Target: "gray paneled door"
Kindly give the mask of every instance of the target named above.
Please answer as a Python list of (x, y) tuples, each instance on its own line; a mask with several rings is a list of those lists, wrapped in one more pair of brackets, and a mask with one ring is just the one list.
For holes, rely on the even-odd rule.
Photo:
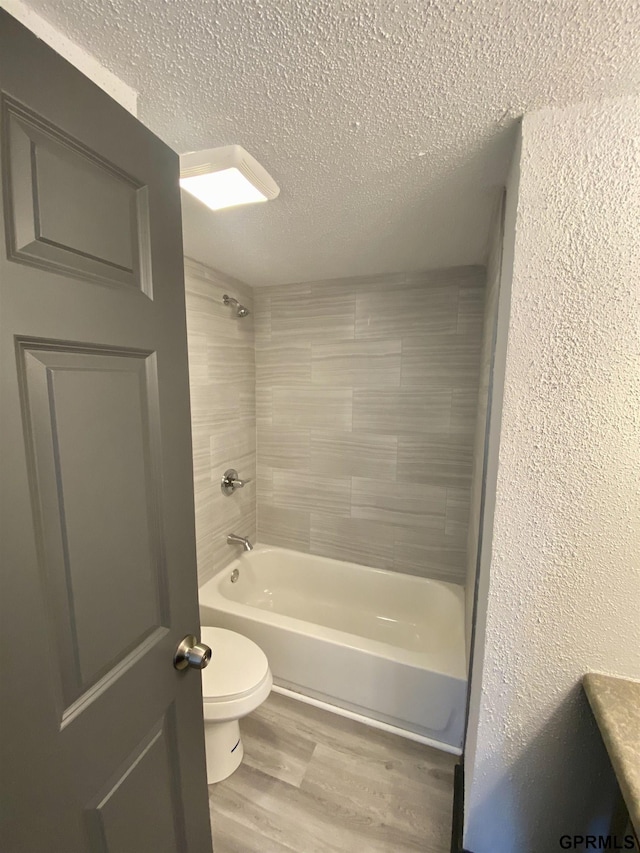
[(2, 852), (7, 853), (174, 853), (211, 851), (199, 672), (174, 670), (173, 653), (184, 635), (198, 632), (198, 619), (182, 248), (177, 156), (143, 126), (7, 14), (0, 11), (0, 61), (3, 228), (0, 232), (1, 388), (1, 712)]

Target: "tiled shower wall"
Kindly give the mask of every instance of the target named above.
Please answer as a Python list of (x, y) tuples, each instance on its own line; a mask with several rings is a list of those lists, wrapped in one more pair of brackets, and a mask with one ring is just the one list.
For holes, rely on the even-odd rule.
[(379, 567), (463, 583), (483, 316), (485, 269), (466, 267), (410, 276), (387, 276), (255, 289), (256, 396), (258, 475), (258, 541)]
[[(253, 311), (247, 318), (238, 318), (233, 308), (223, 304), (222, 297), (227, 292), (252, 311), (253, 303), (251, 288), (186, 258), (185, 270), (187, 325), (191, 397), (197, 551), (199, 584), (204, 582), (238, 554), (237, 547), (226, 544), (226, 534), (233, 532), (256, 539), (256, 459), (254, 321)], [(252, 481), (228, 498), (221, 493), (220, 484), (223, 473), (230, 467), (237, 468), (240, 478)]]

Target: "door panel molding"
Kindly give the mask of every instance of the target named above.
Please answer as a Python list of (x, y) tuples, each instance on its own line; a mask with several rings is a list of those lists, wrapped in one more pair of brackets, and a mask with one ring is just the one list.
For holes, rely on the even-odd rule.
[[(187, 849), (182, 799), (178, 783), (179, 769), (179, 758), (177, 750), (175, 706), (171, 704), (162, 718), (158, 721), (86, 806), (85, 815), (91, 853), (120, 853), (128, 848), (131, 838), (136, 837), (136, 853), (173, 853)], [(139, 825), (148, 827), (148, 836), (143, 840), (137, 832)]]
[(160, 443), (153, 426), (157, 421), (157, 366), (154, 352), (54, 341), (17, 339), (16, 344), (32, 502), (41, 568), (42, 593), (57, 651), (60, 697), (60, 721), (64, 725), (121, 673), (153, 636), (159, 642), (170, 623), (161, 514)]
[(84, 712), (91, 703), (99, 699), (101, 695), (111, 687), (113, 683), (119, 679), (133, 667), (150, 650), (161, 643), (169, 632), (168, 628), (159, 626), (110, 669), (105, 675), (88, 689), (75, 701), (63, 710), (59, 727), (60, 731), (72, 723)]
[(152, 299), (149, 200), (148, 189), (104, 158), (4, 93), (1, 104), (3, 131), (3, 160), (7, 253), (9, 259), (55, 273), (103, 284), (136, 288)]

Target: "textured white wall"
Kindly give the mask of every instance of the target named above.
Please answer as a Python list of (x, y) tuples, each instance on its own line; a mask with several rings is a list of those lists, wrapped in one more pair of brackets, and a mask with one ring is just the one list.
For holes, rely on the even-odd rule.
[(592, 669), (640, 679), (640, 236), (640, 99), (624, 98), (559, 110), (544, 110), (524, 117), (520, 156), (512, 175), (512, 189), (517, 187), (517, 215), (513, 214), (513, 197), (507, 201), (503, 282), (512, 286), (489, 576), (482, 577), (479, 624), (485, 643), (475, 659), (465, 768), (467, 777), (465, 846), (476, 853), (538, 853), (557, 849), (560, 834), (586, 831), (606, 810), (612, 779), (605, 753), (580, 686), (582, 675)]

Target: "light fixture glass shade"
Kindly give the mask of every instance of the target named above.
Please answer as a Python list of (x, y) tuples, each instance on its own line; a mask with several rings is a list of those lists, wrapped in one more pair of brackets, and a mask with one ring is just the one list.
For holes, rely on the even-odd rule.
[(277, 184), (260, 164), (240, 146), (235, 145), (185, 154), (180, 157), (181, 169), (180, 186), (213, 210), (217, 210), (257, 202), (263, 202), (276, 197), (280, 193)]
[(236, 167), (211, 173), (180, 179), (180, 186), (193, 195), (211, 209), (215, 210), (257, 202), (264, 202), (269, 199), (246, 179)]

